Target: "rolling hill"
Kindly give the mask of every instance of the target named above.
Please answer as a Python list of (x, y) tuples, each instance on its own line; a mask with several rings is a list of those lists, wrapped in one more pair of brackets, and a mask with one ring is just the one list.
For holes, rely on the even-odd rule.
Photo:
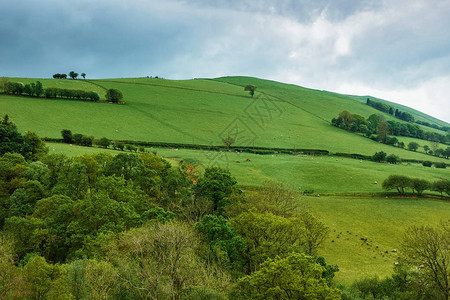
[[(395, 194), (383, 191), (380, 183), (391, 174), (403, 174), (432, 181), (449, 178), (449, 169), (426, 168), (417, 163), (404, 163), (397, 165), (383, 164), (338, 156), (334, 153), (371, 155), (379, 151), (395, 154), (404, 159), (439, 161), (449, 163), (447, 159), (434, 157), (423, 153), (421, 148), (416, 152), (382, 144), (353, 133), (331, 126), (329, 121), (344, 110), (367, 117), (374, 113), (383, 114), (386, 119), (403, 122), (366, 105), (365, 97), (349, 96), (266, 80), (247, 77), (224, 77), (213, 79), (171, 80), (152, 78), (127, 78), (92, 80), (73, 80), (10, 78), (10, 81), (28, 83), (40, 80), (45, 88), (54, 87), (95, 91), (104, 99), (105, 89), (114, 88), (122, 91), (126, 105), (0, 95), (0, 114), (8, 113), (21, 131), (35, 131), (42, 137), (61, 138), (61, 129), (69, 129), (73, 132), (116, 140), (177, 143), (208, 145), (223, 145), (222, 138), (234, 137), (236, 146), (255, 146), (271, 148), (312, 149), (330, 151), (332, 156), (311, 156), (307, 150), (304, 154), (291, 155), (272, 152), (266, 155), (186, 149), (171, 147), (146, 149), (168, 158), (175, 164), (182, 160), (192, 164), (199, 170), (211, 165), (217, 165), (229, 169), (241, 186), (250, 190), (260, 186), (267, 180), (281, 181), (300, 192), (310, 191), (315, 194), (298, 198), (330, 227), (330, 235), (320, 253), (332, 264), (339, 264), (341, 271), (336, 275), (339, 283), (349, 284), (362, 276), (388, 276), (398, 256), (389, 251), (398, 247), (403, 230), (412, 224), (437, 224), (448, 217), (450, 211), (447, 200), (428, 198), (387, 198)], [(115, 154), (120, 152), (92, 147), (88, 148), (58, 143), (48, 143), (50, 151), (74, 156), (92, 152), (106, 151)], [(406, 107), (397, 106), (425, 120), (443, 127), (449, 124)], [(251, 83), (258, 88), (253, 98), (243, 88)], [(421, 146), (431, 144), (423, 140), (399, 137), (406, 144), (415, 140)], [(357, 236), (370, 238), (371, 245), (363, 245)], [(390, 252), (381, 256), (378, 249)], [(421, 127), (431, 132), (436, 129)]]
[[(351, 97), (334, 93), (309, 89), (277, 82), (247, 77), (226, 77), (214, 79), (197, 79), (184, 81), (147, 78), (97, 80), (66, 80), (42, 79), (43, 87), (61, 87), (96, 91), (103, 97), (105, 88), (116, 88), (122, 91), (126, 105), (117, 105), (66, 100), (54, 100), (1, 95), (0, 112), (9, 114), (23, 131), (32, 130), (45, 137), (59, 138), (62, 129), (69, 129), (73, 132), (112, 139), (181, 143), (211, 145), (222, 145), (222, 139), (230, 136), (235, 137), (234, 145), (305, 149), (320, 149), (332, 152), (353, 153), (372, 155), (378, 151), (392, 153), (406, 159), (426, 160), (430, 159), (439, 160), (426, 155), (381, 144), (352, 133), (330, 126), (330, 120), (344, 110), (367, 117), (371, 114), (380, 112)], [(257, 88), (254, 99), (242, 88), (247, 84), (254, 84)], [(36, 79), (15, 78), (10, 81), (30, 82)], [(416, 140), (421, 145), (430, 144), (426, 141)], [(400, 137), (406, 144), (412, 139)], [(386, 119), (394, 119), (389, 115), (385, 115)], [(425, 126), (425, 130), (435, 130)]]

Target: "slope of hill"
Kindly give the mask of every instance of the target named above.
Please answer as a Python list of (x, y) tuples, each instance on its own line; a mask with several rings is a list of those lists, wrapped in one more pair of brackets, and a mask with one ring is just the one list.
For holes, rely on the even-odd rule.
[[(333, 152), (354, 153), (371, 155), (378, 151), (385, 151), (407, 159), (429, 160), (430, 156), (381, 144), (334, 127), (330, 125), (330, 120), (344, 110), (366, 116), (378, 111), (350, 97), (329, 92), (313, 90), (272, 81), (246, 77), (226, 77), (215, 79), (199, 79), (182, 81), (148, 78), (93, 80), (42, 80), (44, 87), (62, 87), (95, 90), (103, 97), (104, 89), (116, 88), (122, 91), (126, 105), (81, 102), (69, 100), (54, 100), (1, 95), (0, 112), (10, 114), (23, 131), (32, 130), (43, 136), (58, 138), (62, 129), (70, 129), (74, 133), (79, 133), (112, 139), (221, 145), (222, 139), (230, 136), (236, 139), (234, 145), (249, 146), (280, 147), (302, 149), (321, 149)], [(247, 84), (257, 85), (257, 92), (253, 98), (242, 88)], [(25, 82), (36, 80), (15, 78), (10, 80)], [(421, 145), (430, 144), (422, 140), (416, 140)]]

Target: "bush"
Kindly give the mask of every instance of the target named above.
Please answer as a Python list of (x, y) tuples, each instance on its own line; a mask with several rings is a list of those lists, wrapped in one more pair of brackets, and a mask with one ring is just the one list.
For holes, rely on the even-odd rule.
[(114, 89), (108, 89), (106, 94), (105, 96), (106, 100), (107, 100), (114, 103), (118, 103), (123, 99), (123, 95), (120, 90)]
[(386, 157), (386, 161), (391, 164), (396, 164), (401, 162), (400, 158), (397, 155), (391, 154), (390, 155)]
[(432, 166), (432, 162), (430, 161), (424, 161), (423, 160), (422, 165), (426, 167), (431, 167)]
[(447, 167), (446, 163), (442, 162), (435, 162), (434, 165), (436, 168), (441, 168), (445, 169)]
[(385, 161), (386, 157), (387, 154), (385, 152), (381, 151), (380, 152), (376, 152), (372, 157), (372, 160), (376, 162), (380, 162)]

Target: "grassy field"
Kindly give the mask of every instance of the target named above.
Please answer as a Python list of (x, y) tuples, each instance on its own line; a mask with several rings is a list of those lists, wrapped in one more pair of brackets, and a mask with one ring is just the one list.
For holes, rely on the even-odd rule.
[[(399, 165), (392, 165), (384, 163), (378, 163), (347, 158), (328, 156), (317, 156), (267, 155), (262, 155), (243, 153), (205, 151), (163, 148), (148, 148), (147, 151), (156, 151), (158, 155), (168, 158), (185, 161), (193, 164), (200, 171), (209, 166), (218, 166), (229, 169), (240, 185), (254, 187), (261, 186), (266, 180), (274, 180), (283, 182), (301, 192), (305, 190), (314, 190), (314, 193), (328, 194), (341, 193), (379, 193), (384, 192), (381, 186), (382, 181), (392, 174), (403, 174), (432, 181), (450, 177), (450, 169), (427, 168), (419, 164), (412, 164), (406, 163)], [(114, 155), (120, 152), (98, 148), (89, 148), (56, 143), (48, 143), (52, 152), (69, 154), (73, 156), (101, 151), (107, 151)]]
[[(401, 241), (405, 230), (412, 225), (438, 225), (441, 221), (450, 219), (450, 202), (442, 200), (407, 198), (353, 197), (302, 197), (302, 199), (311, 209), (330, 229), (330, 235), (320, 252), (326, 258), (328, 263), (339, 265), (340, 269), (336, 276), (337, 282), (348, 285), (355, 280), (376, 275), (382, 277), (390, 275), (401, 251)], [(367, 242), (363, 242), (360, 238), (367, 238)], [(391, 252), (396, 248), (398, 252)]]
[[(74, 133), (82, 133), (100, 138), (187, 143), (221, 145), (221, 138), (229, 136), (236, 137), (235, 145), (316, 149), (328, 150), (332, 152), (357, 153), (372, 156), (377, 150), (395, 154), (403, 158), (425, 160), (440, 160), (426, 155), (381, 144), (334, 127), (329, 124), (330, 120), (343, 110), (367, 116), (378, 111), (350, 97), (333, 93), (308, 89), (260, 79), (244, 77), (227, 77), (213, 80), (207, 79), (199, 79), (182, 81), (146, 78), (98, 80), (91, 81), (42, 79), (43, 87), (57, 87), (78, 88), (97, 91), (102, 96), (102, 90), (98, 85), (108, 88), (119, 88), (124, 94), (125, 105), (83, 102), (68, 100), (52, 100), (0, 95), (0, 112), (9, 114), (22, 131), (32, 130), (43, 136), (58, 138), (62, 129), (70, 129)], [(258, 88), (253, 99), (241, 87), (248, 83), (255, 84)], [(37, 79), (25, 79), (15, 78), (10, 81), (32, 82)], [(427, 141), (416, 140), (421, 146)], [(386, 119), (393, 118), (387, 114)]]

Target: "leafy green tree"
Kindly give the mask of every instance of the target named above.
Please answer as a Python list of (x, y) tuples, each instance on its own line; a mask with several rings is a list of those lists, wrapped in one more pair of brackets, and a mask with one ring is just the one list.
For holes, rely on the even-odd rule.
[(387, 179), (383, 181), (382, 186), (384, 189), (389, 190), (396, 188), (399, 194), (404, 195), (405, 193), (405, 189), (408, 188), (412, 186), (411, 178), (401, 175), (390, 175)]
[(106, 149), (107, 148), (110, 146), (111, 142), (110, 140), (105, 137), (104, 137), (100, 139), (96, 142), (97, 145), (102, 147)]
[(372, 160), (376, 162), (381, 162), (386, 160), (386, 158), (387, 154), (383, 151), (379, 151), (381, 152), (377, 152), (372, 156)]
[(423, 282), (422, 288), (425, 289), (426, 299), (449, 299), (450, 295), (450, 257), (449, 253), (450, 245), (450, 225), (448, 221), (437, 228), (429, 226), (414, 226), (409, 228), (406, 232), (403, 241), (403, 257), (406, 263), (410, 266), (419, 269), (418, 276), (420, 281)]
[(411, 186), (413, 190), (417, 191), (417, 192), (419, 196), (422, 195), (422, 194), (424, 190), (428, 190), (431, 186), (429, 182), (426, 180), (417, 178), (413, 178), (412, 180), (411, 178)]
[(105, 96), (106, 100), (114, 103), (118, 103), (123, 99), (123, 95), (122, 92), (116, 89), (108, 89)]
[(77, 73), (73, 71), (71, 71), (70, 73), (69, 71), (69, 75), (72, 79), (76, 79), (78, 77), (78, 73)]
[(446, 193), (449, 197), (450, 195), (450, 181), (448, 180), (442, 179), (432, 183), (432, 190), (435, 191), (439, 192), (441, 195), (441, 197), (443, 193)]
[(91, 295), (92, 299), (106, 299), (110, 298), (114, 294), (115, 290), (119, 283), (119, 273), (117, 269), (110, 263), (106, 261), (99, 261), (95, 259), (87, 261), (85, 272), (85, 276), (91, 290)]
[(300, 217), (301, 223), (304, 230), (302, 232), (303, 236), (302, 239), (302, 243), (306, 250), (306, 254), (311, 255), (316, 254), (317, 249), (322, 245), (328, 235), (329, 229), (320, 221), (313, 216), (308, 212), (304, 212)]
[(0, 239), (0, 299), (25, 299), (28, 289), (25, 284), (22, 272), (15, 266), (14, 262), (14, 258), (12, 242), (2, 236)]
[(214, 204), (213, 210), (221, 214), (224, 212), (224, 208), (228, 205), (228, 198), (234, 193), (239, 193), (241, 192), (238, 187), (235, 179), (228, 170), (222, 169), (218, 167), (211, 167), (206, 169), (204, 176), (200, 178), (194, 188), (194, 192), (196, 197), (204, 197), (212, 200)]
[(253, 98), (256, 88), (257, 90), (257, 87), (253, 85), (249, 85), (251, 84), (247, 85), (246, 85), (244, 89), (245, 91), (249, 91), (250, 94)]
[(47, 298), (47, 293), (51, 290), (52, 284), (57, 278), (61, 276), (61, 267), (57, 265), (53, 265), (46, 262), (44, 258), (36, 255), (36, 256), (31, 257), (27, 264), (24, 267), (25, 281), (30, 285), (31, 289), (31, 299), (43, 299)]
[(431, 167), (432, 166), (432, 162), (430, 161), (424, 161), (423, 160), (422, 165), (426, 167)]
[(85, 73), (81, 73), (81, 75), (83, 78), (84, 80), (86, 76), (86, 74)]
[(341, 299), (339, 289), (328, 286), (327, 281), (321, 276), (324, 270), (322, 266), (314, 261), (313, 257), (300, 253), (292, 253), (284, 258), (269, 259), (262, 264), (260, 270), (253, 273), (240, 279), (234, 289), (234, 298), (239, 299), (323, 299)]
[(391, 164), (396, 164), (401, 162), (401, 160), (397, 155), (391, 154), (386, 157), (386, 161)]
[(408, 150), (412, 151), (416, 151), (419, 147), (420, 145), (418, 143), (414, 142), (410, 142), (409, 144), (408, 142)]
[(404, 142), (397, 142), (397, 146), (400, 148), (404, 148), (405, 146)]
[(217, 259), (224, 259), (216, 252), (218, 250), (226, 255), (225, 264), (229, 263), (232, 269), (240, 272), (245, 263), (243, 256), (246, 247), (244, 241), (236, 233), (234, 229), (223, 216), (208, 215), (203, 218), (203, 220), (195, 225), (196, 230), (203, 234), (210, 247), (211, 255)]
[(249, 211), (242, 213), (238, 216), (232, 219), (231, 223), (238, 233), (244, 240), (248, 248), (247, 252), (249, 263), (248, 271), (251, 272), (259, 269), (261, 263), (268, 258), (274, 258), (277, 256), (284, 257), (292, 252), (300, 252), (305, 244), (304, 241), (304, 229), (302, 226), (302, 221), (296, 217), (287, 218), (274, 215), (268, 212), (260, 213), (253, 209)]
[(44, 91), (42, 83), (39, 81), (37, 81), (36, 84), (35, 88), (34, 93), (37, 97), (42, 97), (40, 96), (44, 94)]
[(26, 140), (24, 136), (18, 132), (17, 127), (13, 123), (9, 121), (8, 115), (5, 115), (3, 119), (0, 123), (0, 156), (8, 152), (13, 153), (18, 153), (22, 155), (26, 158), (29, 158), (32, 154), (32, 148), (30, 144)]
[(37, 160), (44, 155), (48, 153), (49, 149), (48, 148), (38, 135), (34, 132), (32, 132), (28, 131), (25, 135), (25, 142), (31, 146), (31, 157), (29, 157), (33, 160)]

